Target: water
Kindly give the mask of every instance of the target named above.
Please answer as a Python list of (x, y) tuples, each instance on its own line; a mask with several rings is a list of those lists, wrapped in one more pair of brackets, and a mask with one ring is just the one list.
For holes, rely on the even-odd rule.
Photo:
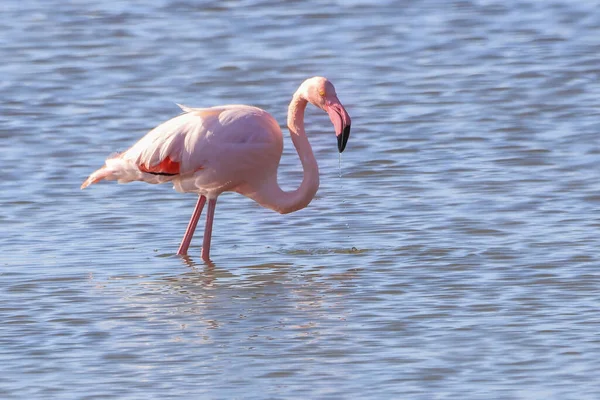
[[(3, 1), (0, 28), (0, 167), (3, 179), (0, 194), (0, 398), (81, 398), (228, 398), (596, 399), (600, 397), (600, 309), (599, 236), (600, 18), (598, 2), (466, 0), (304, 2), (244, 1), (197, 2), (168, 0), (116, 2)], [(193, 241), (189, 259), (174, 255), (195, 203), (195, 196), (177, 194), (169, 186), (100, 184), (81, 192), (78, 185), (113, 152), (125, 149), (152, 127), (178, 113), (177, 102), (199, 107), (230, 103), (250, 103), (268, 109), (283, 126), (290, 96), (303, 79), (317, 74), (330, 77), (353, 120), (352, 132), (339, 174), (336, 140), (326, 114), (310, 108), (305, 123), (321, 169), (321, 190), (307, 209), (282, 217), (234, 193), (221, 196), (216, 213), (211, 266), (200, 261), (201, 231)], [(288, 190), (301, 182), (300, 165), (287, 134), (279, 179)]]

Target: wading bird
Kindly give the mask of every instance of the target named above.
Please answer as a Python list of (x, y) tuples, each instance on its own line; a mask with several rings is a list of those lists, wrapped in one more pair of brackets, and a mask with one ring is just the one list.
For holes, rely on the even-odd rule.
[(165, 122), (152, 130), (125, 152), (113, 155), (105, 161), (105, 165), (90, 175), (80, 188), (83, 189), (102, 180), (116, 180), (120, 183), (142, 181), (154, 184), (172, 182), (176, 191), (197, 193), (199, 198), (178, 251), (178, 255), (186, 255), (204, 205), (208, 199), (208, 208), (201, 256), (204, 261), (209, 261), (212, 228), (217, 198), (224, 191), (237, 192), (252, 199), (261, 205), (283, 214), (299, 210), (307, 206), (315, 196), (319, 186), (319, 175), (318, 166), (304, 129), (304, 112), (308, 102), (327, 112), (334, 126), (339, 153), (344, 151), (349, 137), (351, 119), (338, 98), (334, 86), (324, 77), (313, 77), (303, 82), (293, 96), (288, 111), (287, 124), (303, 168), (303, 178), (299, 189), (288, 192), (282, 190), (277, 183), (277, 172), (283, 148), (282, 132), (276, 120), (264, 110), (246, 105), (227, 105), (208, 108), (192, 108), (181, 106), (183, 113)]

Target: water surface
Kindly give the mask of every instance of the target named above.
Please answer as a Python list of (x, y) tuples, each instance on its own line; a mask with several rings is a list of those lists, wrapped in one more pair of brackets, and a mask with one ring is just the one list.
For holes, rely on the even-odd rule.
[[(600, 18), (598, 2), (465, 0), (461, 1), (237, 1), (201, 2), (165, 0), (102, 3), (4, 0), (0, 32), (0, 168), (3, 176), (0, 193), (0, 398), (42, 398), (233, 398), (596, 399), (600, 397), (600, 307), (599, 240)], [(306, 127), (321, 169), (321, 189), (309, 208), (283, 217), (233, 193), (219, 197), (210, 266), (200, 260), (201, 230), (185, 259), (174, 255), (196, 200), (167, 186), (100, 184), (81, 192), (78, 185), (113, 152), (125, 149), (151, 128), (179, 112), (174, 102), (200, 107), (231, 103), (252, 104), (269, 110), (284, 128), (287, 103), (301, 81), (316, 74), (330, 77), (353, 120), (352, 134), (339, 171), (336, 139), (326, 114), (309, 108)], [(287, 133), (279, 177), (286, 190), (298, 186), (303, 174)]]

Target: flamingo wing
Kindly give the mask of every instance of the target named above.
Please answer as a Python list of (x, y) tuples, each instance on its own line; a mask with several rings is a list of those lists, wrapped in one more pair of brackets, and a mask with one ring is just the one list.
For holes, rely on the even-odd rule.
[(203, 167), (198, 162), (198, 157), (191, 157), (191, 153), (195, 144), (205, 136), (218, 121), (218, 117), (222, 109), (191, 109), (182, 107), (184, 113), (156, 127), (119, 157), (134, 163), (141, 172), (154, 175), (170, 176), (179, 175), (195, 172)]
[(211, 128), (218, 121), (219, 109), (191, 109), (183, 106), (184, 113), (167, 121), (153, 129), (130, 148), (124, 152), (113, 155), (105, 160), (105, 165), (90, 175), (81, 187), (83, 189), (102, 180), (116, 180), (120, 183), (125, 183), (133, 181), (142, 181), (150, 183), (161, 183), (169, 181), (175, 177), (197, 171), (203, 167), (200, 163), (201, 157), (192, 157), (193, 150)]

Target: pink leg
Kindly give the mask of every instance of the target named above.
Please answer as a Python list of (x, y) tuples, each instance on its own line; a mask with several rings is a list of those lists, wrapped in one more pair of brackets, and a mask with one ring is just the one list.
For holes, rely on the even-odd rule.
[(201, 215), (203, 208), (206, 202), (206, 198), (204, 195), (200, 195), (197, 203), (188, 225), (188, 226), (177, 253), (179, 255), (186, 255), (193, 236), (195, 230), (199, 219)]
[(207, 217), (204, 235), (201, 256), (204, 261), (210, 261), (210, 256), (209, 258), (211, 240), (213, 223), (216, 204), (216, 198), (214, 199), (210, 199), (208, 204), (208, 208)]

